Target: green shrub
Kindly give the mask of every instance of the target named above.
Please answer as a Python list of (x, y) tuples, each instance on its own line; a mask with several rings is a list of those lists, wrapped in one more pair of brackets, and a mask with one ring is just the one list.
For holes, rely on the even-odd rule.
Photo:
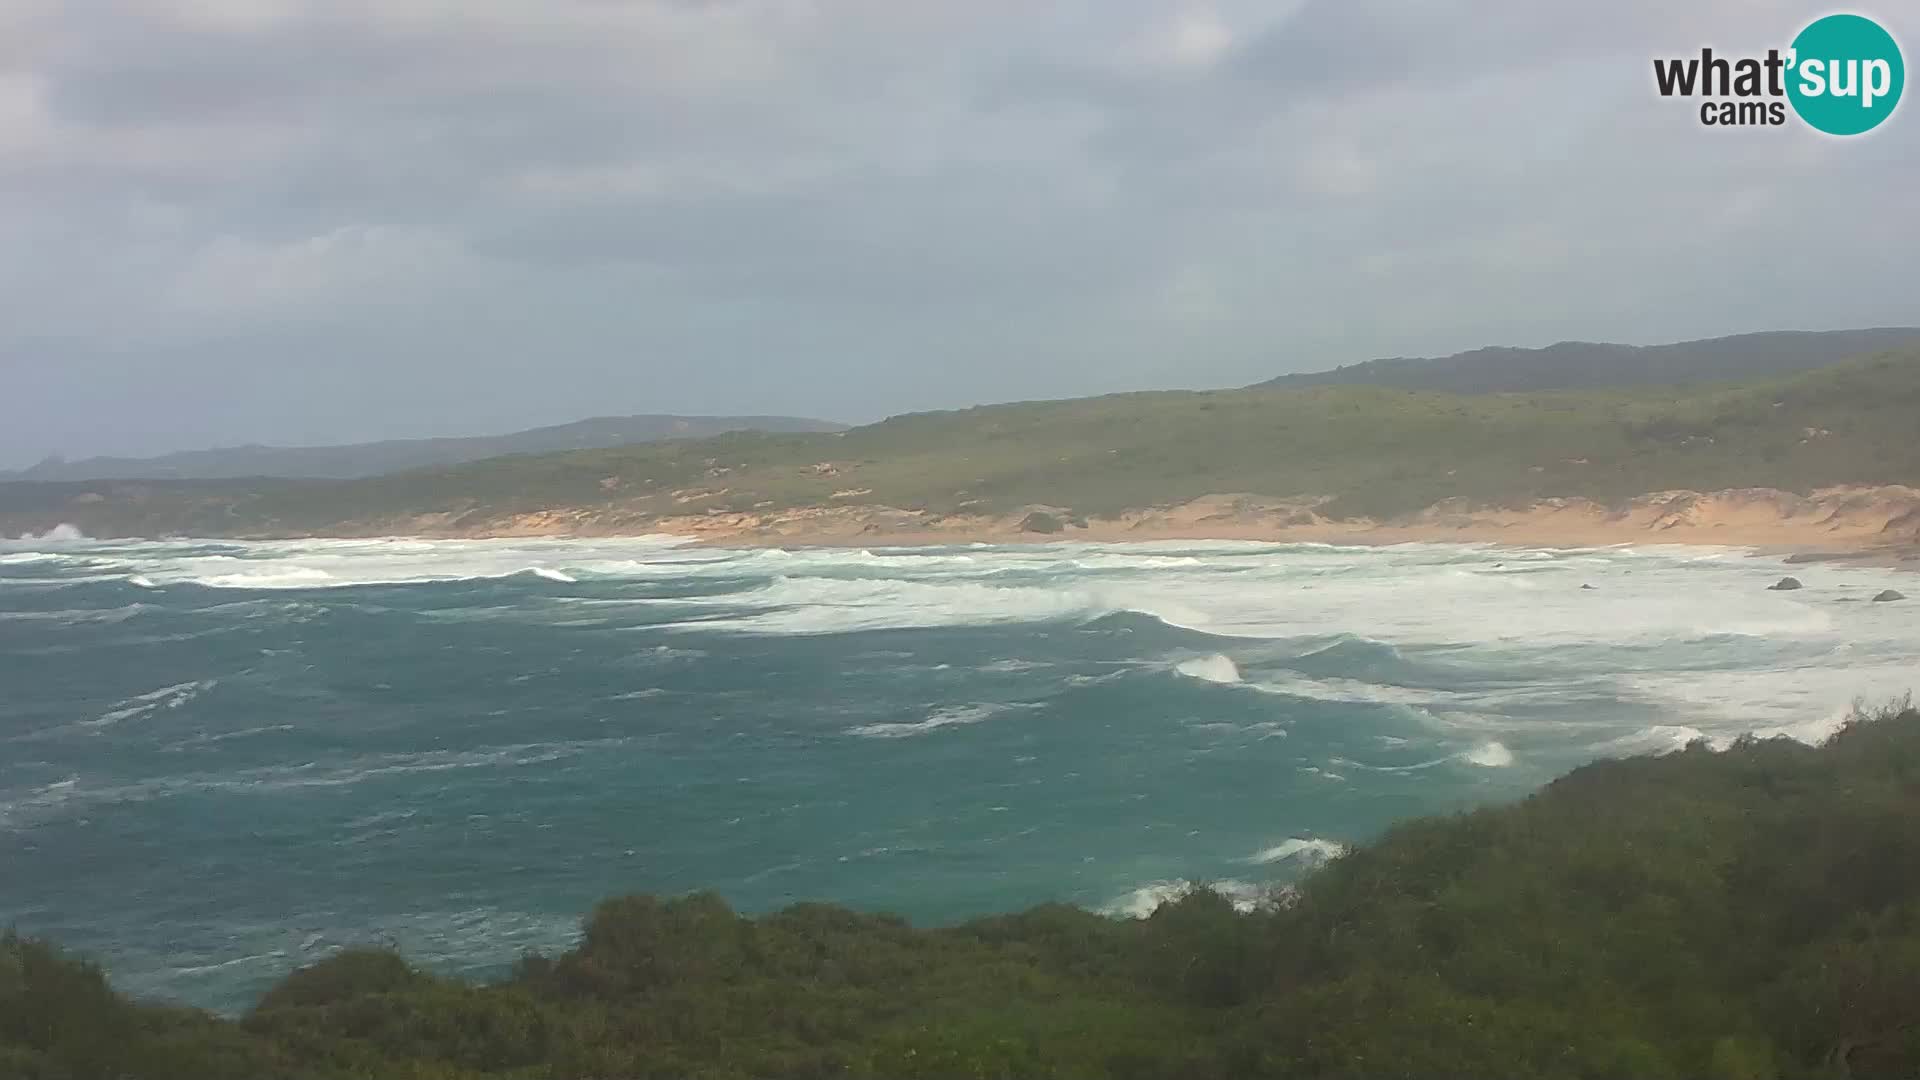
[(427, 977), (411, 969), (397, 952), (388, 949), (350, 948), (342, 950), (323, 960), (296, 971), (267, 992), (256, 1006), (256, 1012), (266, 1012), (282, 1008), (323, 1006), (351, 1000), (369, 994), (400, 991), (427, 981)]

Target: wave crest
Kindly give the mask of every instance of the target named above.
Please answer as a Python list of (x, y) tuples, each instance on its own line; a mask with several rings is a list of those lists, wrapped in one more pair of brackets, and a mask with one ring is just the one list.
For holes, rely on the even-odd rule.
[(1459, 755), (1462, 761), (1485, 768), (1502, 768), (1510, 766), (1514, 763), (1514, 756), (1505, 745), (1497, 741), (1490, 741), (1481, 744)]
[(66, 523), (59, 523), (44, 533), (38, 534), (26, 532), (19, 535), (18, 540), (25, 543), (41, 543), (84, 542), (90, 539), (79, 527)]
[(218, 680), (207, 679), (176, 684), (134, 696), (116, 703), (114, 707), (93, 721), (82, 722), (86, 727), (105, 727), (127, 720), (145, 717), (163, 708), (171, 710), (180, 708), (216, 685)]
[(1294, 860), (1309, 865), (1318, 865), (1346, 854), (1348, 850), (1347, 845), (1329, 839), (1294, 837), (1274, 846), (1261, 850), (1244, 861), (1262, 865)]
[(1234, 660), (1222, 654), (1216, 654), (1184, 660), (1175, 665), (1175, 671), (1182, 675), (1217, 684), (1238, 684), (1243, 680)]
[(1246, 913), (1283, 904), (1288, 893), (1286, 889), (1259, 885), (1233, 879), (1219, 879), (1199, 884), (1185, 879), (1164, 879), (1149, 882), (1133, 889), (1096, 909), (1100, 914), (1116, 917), (1143, 919), (1150, 917), (1162, 905), (1185, 898), (1200, 888), (1209, 889), (1227, 899), (1238, 912)]
[(1013, 710), (1038, 708), (1032, 703), (978, 703), (937, 709), (921, 721), (866, 724), (848, 728), (847, 734), (868, 738), (902, 738), (924, 735), (943, 728), (976, 724)]

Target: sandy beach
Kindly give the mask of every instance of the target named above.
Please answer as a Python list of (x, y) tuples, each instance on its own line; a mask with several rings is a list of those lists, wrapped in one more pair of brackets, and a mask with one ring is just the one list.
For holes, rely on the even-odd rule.
[(1113, 517), (1081, 516), (1066, 507), (1035, 505), (998, 515), (943, 515), (872, 505), (809, 507), (764, 512), (661, 516), (622, 512), (619, 508), (555, 509), (457, 526), (429, 518), (377, 523), (370, 531), (430, 536), (498, 537), (672, 534), (726, 546), (905, 546), (977, 543), (1034, 543), (1061, 540), (1128, 542), (1172, 540), (1232, 540), (1383, 545), (1414, 542), (1494, 543), (1533, 547), (1577, 548), (1635, 544), (1670, 544), (1745, 547), (1772, 554), (1791, 553), (1804, 561), (1845, 560), (1920, 567), (1920, 489), (1898, 486), (1828, 488), (1804, 495), (1764, 488), (1708, 492), (1676, 491), (1652, 493), (1611, 505), (1583, 498), (1543, 499), (1523, 508), (1478, 508), (1459, 501), (1442, 502), (1412, 515), (1383, 520), (1327, 517), (1317, 511), (1321, 500), (1271, 498), (1242, 494), (1213, 494), (1176, 506), (1130, 511)]

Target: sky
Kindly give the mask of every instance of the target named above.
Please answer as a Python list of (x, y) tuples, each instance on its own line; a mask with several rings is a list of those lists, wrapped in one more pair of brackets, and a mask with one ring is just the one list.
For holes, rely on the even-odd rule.
[[(142, 454), (251, 442), (306, 444), (502, 431), (599, 415), (646, 412), (799, 414), (859, 423), (902, 411), (1147, 388), (1228, 386), (1370, 358), (1577, 339), (1648, 343), (1766, 329), (1920, 324), (1911, 260), (1920, 234), (1920, 103), (1909, 102), (1872, 135), (1836, 140), (1802, 127), (1703, 129), (1692, 105), (1656, 97), (1651, 59), (1782, 46), (1827, 5), (1771, 0), (1633, 0), (1581, 6), (1523, 0), (144, 0), (7, 0), (0, 4), (0, 468), (49, 455)], [(1920, 11), (1885, 0), (1875, 14), (1916, 54)]]

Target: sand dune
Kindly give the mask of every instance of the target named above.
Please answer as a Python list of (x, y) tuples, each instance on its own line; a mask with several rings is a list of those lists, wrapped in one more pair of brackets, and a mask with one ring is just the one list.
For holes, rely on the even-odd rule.
[[(1389, 519), (1329, 518), (1319, 512), (1320, 499), (1277, 499), (1245, 494), (1215, 494), (1174, 506), (1131, 511), (1112, 518), (1077, 518), (1069, 507), (1034, 506), (999, 515), (941, 515), (874, 505), (842, 505), (740, 513), (653, 516), (612, 513), (600, 508), (555, 509), (451, 529), (432, 517), (385, 523), (396, 531), (428, 535), (521, 536), (671, 533), (726, 544), (847, 545), (1042, 541), (1053, 538), (1082, 540), (1229, 539), (1389, 544), (1422, 541), (1495, 542), (1534, 546), (1578, 547), (1633, 543), (1725, 545), (1864, 558), (1899, 559), (1920, 553), (1920, 489), (1902, 486), (1834, 487), (1803, 495), (1767, 488), (1649, 493), (1616, 505), (1580, 498), (1544, 499), (1522, 508), (1476, 507), (1455, 499)], [(1059, 532), (1035, 532), (1028, 519), (1036, 511), (1051, 515), (1063, 525)]]

